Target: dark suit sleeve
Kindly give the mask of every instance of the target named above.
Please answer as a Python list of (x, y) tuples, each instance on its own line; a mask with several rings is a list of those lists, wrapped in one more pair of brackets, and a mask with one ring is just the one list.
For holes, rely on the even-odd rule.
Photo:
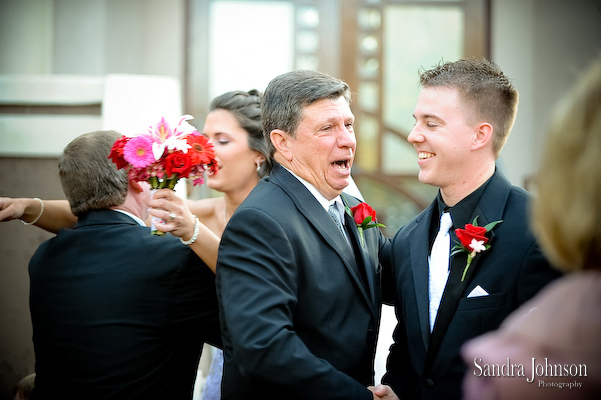
[(363, 385), (336, 369), (326, 361), (314, 356), (295, 331), (294, 311), (297, 306), (300, 287), (303, 283), (298, 276), (299, 263), (309, 261), (296, 259), (294, 248), (281, 224), (270, 216), (257, 209), (239, 209), (230, 221), (221, 241), (217, 271), (217, 289), (220, 305), (224, 345), (232, 347), (233, 356), (240, 368), (240, 373), (256, 381), (269, 383), (263, 390), (281, 390), (283, 398), (288, 393), (293, 393), (295, 398), (314, 399), (372, 399), (371, 394)]
[[(396, 246), (397, 251), (394, 251), (393, 241), (391, 238), (380, 253), (380, 261), (382, 265), (383, 272), (382, 277), (382, 286), (384, 303), (394, 306), (397, 322), (393, 334), (394, 341), (389, 350), (389, 356), (386, 366), (386, 372), (382, 378), (382, 383), (390, 386), (398, 397), (402, 399), (414, 397), (410, 391), (421, 378), (412, 369), (410, 363), (410, 358), (407, 335), (407, 329), (402, 311), (402, 305), (403, 301), (401, 297), (402, 291), (396, 292), (396, 284), (397, 280), (396, 275), (395, 266), (398, 258), (404, 258), (410, 256), (404, 251), (406, 247), (400, 246)], [(402, 232), (398, 232), (397, 236), (402, 236)], [(398, 260), (402, 265), (402, 260)]]
[(382, 271), (381, 276), (381, 286), (383, 303), (389, 305), (394, 305), (395, 291), (392, 256), (392, 242), (391, 238), (382, 237), (379, 255), (379, 260)]
[(560, 271), (552, 267), (542, 252), (537, 242), (534, 240), (524, 259), (520, 270), (520, 274), (517, 285), (517, 305), (519, 306), (532, 298), (544, 287), (549, 283), (563, 274)]
[[(215, 284), (215, 274), (188, 248), (181, 256), (179, 266), (171, 281), (170, 294), (169, 321), (172, 326), (183, 326), (182, 330), (193, 331), (197, 338), (218, 348), (222, 347), (218, 308)], [(175, 258), (175, 251), (169, 253)]]

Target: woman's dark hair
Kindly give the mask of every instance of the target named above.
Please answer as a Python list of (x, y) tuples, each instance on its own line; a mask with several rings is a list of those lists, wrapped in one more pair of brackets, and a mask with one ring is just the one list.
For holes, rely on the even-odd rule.
[(265, 162), (263, 162), (258, 172), (259, 179), (269, 174), (273, 165), (273, 161), (269, 154), (268, 147), (263, 134), (261, 118), (261, 108), (262, 94), (258, 91), (253, 89), (248, 92), (240, 91), (231, 91), (223, 94), (213, 99), (210, 106), (210, 111), (221, 109), (231, 112), (235, 117), (240, 125), (248, 134), (248, 142), (251, 149), (258, 151), (265, 156)]

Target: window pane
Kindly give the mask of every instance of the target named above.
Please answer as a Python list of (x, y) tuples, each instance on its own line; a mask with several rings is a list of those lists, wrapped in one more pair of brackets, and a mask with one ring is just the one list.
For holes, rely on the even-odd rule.
[(297, 47), (300, 51), (305, 52), (315, 52), (318, 50), (319, 42), (319, 38), (316, 32), (312, 31), (299, 31), (297, 37)]
[(299, 9), (298, 16), (297, 21), (298, 19), (298, 23), (301, 27), (310, 28), (314, 28), (318, 27), (319, 23), (319, 13), (317, 9), (313, 7), (300, 7)]
[(359, 83), (357, 94), (357, 100), (359, 103), (361, 109), (370, 112), (375, 113), (379, 108), (379, 86), (376, 82), (364, 81)]
[[(418, 72), (421, 67), (428, 69), (442, 60), (456, 60), (463, 55), (464, 19), (463, 7), (457, 6), (433, 6), (389, 5), (384, 14), (384, 33), (383, 88), (384, 104), (383, 117), (385, 125), (405, 134), (409, 134), (414, 122), (412, 116), (419, 90), (418, 83)], [(390, 150), (383, 154), (383, 167), (386, 172), (411, 173), (416, 171), (415, 153), (408, 143), (405, 143), (413, 154), (413, 166), (409, 167), (399, 160), (400, 148), (394, 140), (387, 139), (384, 147)]]
[(417, 157), (414, 148), (405, 139), (391, 133), (387, 133), (384, 135), (383, 146), (383, 159), (388, 160), (388, 164), (384, 166), (385, 172), (393, 174), (413, 174), (416, 176), (419, 171), (419, 167), (417, 163)]
[(378, 169), (379, 161), (377, 157), (379, 144), (378, 139), (380, 126), (377, 119), (367, 114), (362, 114), (356, 118), (356, 125), (357, 149), (356, 156), (362, 169), (366, 171), (374, 171)]
[[(294, 9), (291, 2), (253, 1), (211, 1), (210, 18), (211, 24), (210, 28), (209, 75), (209, 93), (211, 98), (231, 90), (248, 90), (253, 88), (263, 91), (273, 77), (293, 69), (294, 49)], [(273, 35), (273, 21), (278, 21), (278, 33)]]

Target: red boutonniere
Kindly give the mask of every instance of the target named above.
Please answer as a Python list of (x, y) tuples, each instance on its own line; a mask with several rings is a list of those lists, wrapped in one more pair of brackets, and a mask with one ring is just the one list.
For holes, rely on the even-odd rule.
[(385, 225), (377, 222), (376, 211), (371, 208), (367, 203), (363, 202), (356, 206), (351, 208), (346, 207), (348, 214), (352, 217), (356, 224), (358, 229), (361, 241), (361, 245), (364, 246), (365, 242), (363, 231), (364, 230), (375, 227), (385, 227)]
[(462, 275), (461, 281), (463, 281), (474, 257), (479, 253), (488, 250), (491, 244), (487, 244), (490, 239), (484, 235), (489, 232), (498, 224), (502, 222), (502, 220), (492, 222), (483, 227), (478, 226), (477, 221), (478, 217), (477, 215), (474, 219), (472, 224), (466, 224), (465, 229), (457, 228), (455, 232), (459, 240), (452, 250), (451, 256), (458, 253), (464, 252), (468, 253), (466, 266)]

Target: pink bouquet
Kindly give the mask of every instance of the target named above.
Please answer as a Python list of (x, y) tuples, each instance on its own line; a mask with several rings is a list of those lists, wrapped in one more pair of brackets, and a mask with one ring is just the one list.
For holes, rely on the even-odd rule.
[[(163, 116), (156, 126), (150, 126), (148, 131), (132, 137), (123, 136), (116, 141), (112, 148), (108, 158), (114, 162), (118, 169), (126, 168), (130, 179), (137, 181), (148, 181), (153, 189), (159, 189), (166, 188), (173, 189), (180, 178), (192, 178), (194, 186), (204, 183), (204, 171), (207, 170), (213, 174), (217, 173), (218, 169), (213, 146), (204, 135), (198, 132), (187, 121), (194, 118), (189, 115), (183, 115), (173, 130)], [(165, 234), (153, 228), (152, 233), (158, 235)]]

